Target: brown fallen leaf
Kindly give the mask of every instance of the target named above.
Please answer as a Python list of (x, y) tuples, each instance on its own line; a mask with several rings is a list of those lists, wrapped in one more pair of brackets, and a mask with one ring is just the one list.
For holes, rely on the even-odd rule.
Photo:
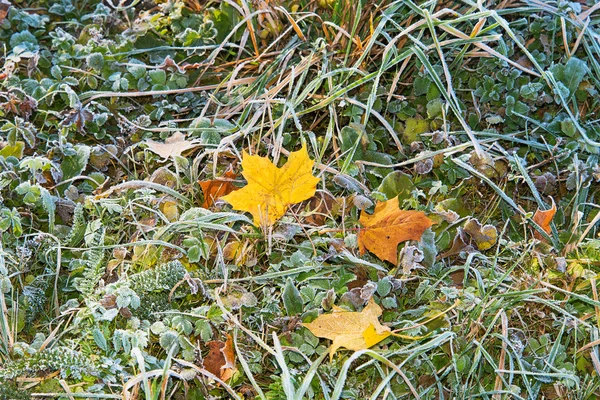
[(376, 205), (372, 216), (362, 211), (359, 221), (363, 226), (358, 235), (358, 243), (361, 256), (368, 250), (373, 253), (379, 258), (390, 262), (394, 264), (398, 263), (398, 254), (397, 247), (399, 243), (409, 240), (419, 240), (426, 229), (432, 226), (432, 222), (422, 211), (412, 211), (400, 210), (398, 198), (395, 197), (385, 202), (381, 202)]
[(167, 138), (164, 143), (148, 140), (146, 142), (149, 150), (155, 153), (163, 158), (163, 162), (174, 156), (179, 156), (188, 150), (201, 146), (199, 142), (195, 140), (189, 141), (185, 137), (180, 131), (174, 133), (171, 137)]
[(204, 368), (225, 382), (231, 378), (235, 372), (235, 354), (232, 337), (227, 335), (227, 342), (217, 341), (212, 341), (205, 343), (209, 346), (209, 351), (203, 362)]
[(319, 315), (313, 322), (301, 324), (312, 332), (315, 336), (329, 339), (333, 341), (330, 350), (330, 357), (331, 359), (338, 348), (342, 347), (354, 351), (366, 349), (380, 342), (392, 334), (390, 328), (381, 324), (378, 319), (382, 312), (381, 307), (371, 298), (365, 308), (360, 312), (352, 312), (333, 306), (333, 313)]
[(231, 167), (225, 172), (224, 177), (211, 180), (207, 180), (199, 182), (203, 192), (204, 200), (202, 207), (207, 209), (211, 207), (217, 199), (230, 193), (235, 190), (240, 189), (233, 185), (233, 180), (237, 177)]
[(181, 74), (185, 73), (185, 70), (178, 65), (169, 55), (167, 55), (162, 63), (155, 68), (160, 69), (167, 71), (175, 70)]
[(347, 288), (350, 290), (355, 288), (359, 288), (365, 285), (369, 280), (368, 270), (365, 266), (357, 265), (352, 271), (356, 277), (354, 280), (347, 283)]
[(444, 258), (458, 254), (463, 251), (468, 253), (475, 252), (476, 248), (471, 244), (468, 236), (461, 227), (459, 227), (453, 240), (451, 248), (445, 252), (438, 256), (438, 260)]
[[(552, 198), (552, 206), (549, 210), (543, 211), (538, 209), (535, 213), (533, 217), (533, 221), (541, 227), (547, 234), (551, 234), (551, 227), (550, 225), (557, 211), (556, 204)], [(544, 237), (537, 231), (534, 232), (534, 237), (540, 240)]]
[(338, 200), (329, 193), (325, 192), (319, 192), (314, 196), (307, 200), (307, 207), (311, 212), (305, 217), (305, 221), (311, 225), (320, 226), (324, 225), (328, 218), (335, 215), (335, 209), (339, 209)]
[(489, 225), (482, 225), (477, 219), (471, 218), (465, 223), (464, 227), (457, 228), (456, 236), (454, 238), (451, 248), (439, 256), (438, 259), (444, 258), (458, 254), (463, 251), (469, 253), (477, 251), (477, 250), (482, 251), (489, 249), (495, 245), (498, 236), (496, 227)]
[(6, 17), (8, 13), (9, 8), (11, 7), (11, 3), (7, 0), (0, 0), (0, 23), (2, 23)]

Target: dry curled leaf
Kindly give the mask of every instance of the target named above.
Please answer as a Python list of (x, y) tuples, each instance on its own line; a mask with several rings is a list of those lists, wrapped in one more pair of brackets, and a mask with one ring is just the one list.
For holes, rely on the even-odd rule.
[(385, 202), (381, 202), (376, 205), (373, 215), (362, 212), (359, 221), (363, 226), (358, 235), (358, 243), (361, 255), (368, 250), (373, 253), (379, 258), (390, 262), (396, 264), (398, 260), (398, 256), (397, 247), (399, 243), (409, 240), (419, 240), (426, 229), (432, 226), (432, 222), (423, 212), (400, 210), (398, 198), (395, 197)]
[(173, 156), (181, 156), (181, 154), (189, 150), (197, 147), (201, 145), (195, 140), (190, 141), (186, 140), (185, 136), (180, 132), (175, 132), (172, 136), (166, 139), (164, 143), (157, 142), (152, 140), (147, 140), (146, 142), (148, 149), (163, 158), (163, 160), (167, 160)]
[(475, 244), (478, 250), (482, 251), (486, 250), (490, 248), (496, 243), (498, 234), (495, 226), (489, 225), (482, 225), (477, 219), (473, 218), (466, 222), (464, 227), (464, 231), (471, 239)]
[(341, 207), (341, 201), (329, 193), (325, 192), (318, 192), (311, 198), (307, 200), (307, 207), (309, 211), (305, 217), (306, 222), (312, 225), (319, 226), (324, 225), (328, 218), (332, 218), (339, 214), (339, 211)]
[(225, 173), (223, 177), (218, 179), (201, 181), (199, 183), (202, 189), (204, 197), (204, 201), (202, 205), (203, 208), (210, 208), (219, 198), (228, 194), (235, 190), (239, 189), (233, 185), (233, 180), (236, 179), (236, 175), (230, 167)]
[(439, 258), (444, 258), (458, 254), (464, 251), (468, 253), (474, 252), (477, 250), (469, 243), (471, 242), (467, 235), (462, 228), (459, 227), (453, 240), (451, 248), (439, 256)]
[(243, 175), (249, 183), (244, 187), (221, 198), (231, 204), (234, 209), (249, 212), (253, 215), (255, 225), (272, 225), (284, 215), (289, 205), (295, 204), (314, 196), (319, 179), (312, 175), (312, 168), (315, 162), (309, 158), (305, 145), (301, 150), (291, 153), (286, 164), (279, 168), (265, 157), (250, 155), (244, 152), (242, 160)]
[(408, 275), (415, 269), (424, 267), (420, 264), (424, 259), (424, 254), (422, 250), (415, 246), (409, 245), (405, 245), (400, 254), (400, 264), (402, 268), (403, 274)]
[(341, 347), (354, 351), (366, 349), (378, 343), (392, 334), (390, 328), (381, 324), (378, 319), (382, 312), (381, 307), (371, 298), (367, 306), (360, 312), (352, 312), (333, 306), (333, 312), (328, 314), (319, 315), (313, 322), (302, 324), (307, 328), (317, 337), (326, 338), (333, 341), (330, 350), (330, 358), (332, 358), (335, 352)]
[(229, 334), (226, 342), (218, 341), (212, 341), (205, 343), (209, 346), (209, 351), (203, 362), (204, 368), (225, 382), (231, 378), (235, 372), (235, 354), (232, 337)]
[(477, 251), (483, 251), (492, 247), (497, 242), (497, 229), (491, 225), (482, 225), (477, 219), (471, 218), (465, 224), (463, 228), (458, 228), (451, 248), (439, 256), (443, 258), (458, 254), (463, 251), (469, 253)]
[[(543, 211), (538, 209), (535, 213), (533, 217), (533, 221), (541, 227), (547, 234), (551, 234), (551, 227), (550, 225), (557, 211), (556, 205), (553, 199), (552, 201), (552, 206), (549, 210)], [(541, 240), (543, 236), (539, 232), (535, 231), (534, 233), (534, 237)]]

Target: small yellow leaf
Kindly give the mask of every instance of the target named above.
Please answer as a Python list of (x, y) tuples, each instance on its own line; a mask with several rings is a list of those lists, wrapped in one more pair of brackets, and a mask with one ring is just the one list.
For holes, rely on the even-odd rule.
[(376, 205), (372, 216), (362, 211), (359, 221), (364, 228), (359, 231), (358, 242), (360, 253), (363, 254), (368, 250), (375, 254), (379, 259), (388, 261), (394, 264), (398, 263), (398, 256), (397, 247), (399, 243), (409, 240), (419, 240), (426, 229), (432, 226), (432, 221), (426, 217), (424, 213), (419, 211), (410, 211), (400, 210), (398, 198), (395, 197), (385, 202), (381, 202)]
[(371, 298), (367, 306), (360, 312), (354, 312), (346, 311), (334, 306), (334, 312), (321, 315), (311, 322), (302, 325), (308, 328), (316, 337), (326, 338), (333, 341), (330, 350), (330, 358), (332, 358), (337, 349), (341, 347), (354, 351), (366, 349), (376, 344), (391, 335), (391, 331), (389, 327), (382, 325), (377, 318), (382, 314), (382, 310), (378, 304)]
[(4, 147), (0, 149), (0, 156), (7, 158), (10, 156), (14, 156), (18, 159), (22, 159), (24, 150), (25, 146), (25, 143), (21, 141), (17, 141), (14, 145), (7, 145)]
[(492, 225), (486, 225), (482, 226), (480, 222), (476, 219), (472, 218), (464, 225), (464, 230), (469, 236), (476, 245), (478, 250), (483, 251), (489, 249), (494, 246), (497, 241), (498, 234), (496, 228)]
[(376, 344), (383, 340), (389, 336), (390, 336), (391, 332), (387, 331), (381, 332), (383, 333), (378, 332), (373, 324), (370, 324), (368, 328), (363, 332), (363, 337), (365, 341), (367, 348), (371, 347)]
[(250, 155), (244, 152), (241, 165), (243, 169), (242, 175), (246, 178), (248, 185), (221, 198), (231, 204), (234, 209), (248, 212), (253, 215), (255, 225), (272, 225), (284, 215), (290, 205), (298, 203), (312, 197), (316, 191), (316, 185), (320, 180), (312, 175), (312, 168), (315, 162), (309, 158), (306, 147), (291, 153), (286, 164), (279, 168), (265, 157)]
[(160, 209), (167, 219), (171, 222), (176, 221), (178, 218), (178, 211), (177, 202), (175, 201), (170, 200), (166, 200), (161, 203), (160, 208)]

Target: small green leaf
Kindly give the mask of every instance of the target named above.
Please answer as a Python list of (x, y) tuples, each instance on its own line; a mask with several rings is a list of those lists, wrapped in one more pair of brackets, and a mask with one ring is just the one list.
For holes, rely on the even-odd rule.
[(410, 176), (400, 171), (393, 171), (386, 176), (382, 181), (377, 191), (385, 194), (386, 198), (390, 199), (399, 195), (399, 200), (401, 201), (409, 197), (414, 187), (413, 183)]
[(108, 349), (107, 342), (105, 337), (101, 331), (97, 328), (93, 328), (92, 335), (95, 342), (98, 346), (100, 348), (105, 351), (109, 350)]
[(575, 57), (571, 57), (565, 65), (558, 64), (551, 67), (550, 70), (558, 82), (563, 84), (569, 92), (566, 96), (562, 93), (565, 100), (569, 100), (575, 93), (583, 79), (588, 72), (587, 64), (583, 61)]
[(415, 97), (416, 96), (421, 96), (427, 94), (430, 86), (432, 82), (430, 78), (418, 76), (419, 77), (416, 77), (413, 84)]
[(61, 164), (61, 169), (63, 173), (63, 180), (69, 179), (79, 175), (84, 171), (87, 166), (88, 161), (90, 156), (90, 147), (83, 145), (74, 145), (75, 154), (65, 156)]
[(283, 300), (287, 315), (294, 316), (302, 313), (303, 309), (303, 303), (302, 298), (299, 291), (294, 285), (292, 280), (288, 277), (283, 293)]
[(163, 70), (152, 70), (148, 72), (148, 74), (151, 80), (152, 84), (157, 85), (164, 85), (166, 82), (166, 72)]
[(188, 249), (187, 254), (189, 262), (194, 263), (198, 262), (200, 260), (202, 252), (201, 251), (200, 246), (196, 245), (194, 245)]
[(392, 286), (392, 285), (390, 281), (387, 277), (383, 279), (382, 279), (377, 282), (377, 293), (382, 297), (386, 296), (390, 293)]
[(429, 131), (429, 125), (426, 120), (413, 118), (406, 119), (406, 125), (402, 137), (404, 144), (409, 144), (415, 141), (419, 140), (419, 135)]
[(104, 58), (103, 54), (99, 53), (93, 53), (89, 55), (88, 55), (86, 59), (88, 66), (96, 70), (101, 70), (104, 65)]
[(423, 234), (419, 243), (419, 247), (423, 253), (424, 258), (422, 264), (427, 267), (432, 267), (434, 263), (437, 256), (437, 250), (435, 240), (435, 233), (429, 227)]

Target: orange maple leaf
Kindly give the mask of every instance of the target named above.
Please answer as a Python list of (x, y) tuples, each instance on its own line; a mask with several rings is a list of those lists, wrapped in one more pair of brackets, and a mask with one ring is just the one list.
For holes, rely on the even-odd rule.
[(201, 207), (209, 209), (217, 199), (239, 189), (239, 188), (233, 185), (233, 181), (236, 177), (236, 176), (231, 167), (225, 172), (224, 177), (211, 180), (207, 180), (199, 182), (204, 195), (204, 201)]
[[(533, 221), (541, 227), (547, 234), (551, 234), (551, 227), (550, 225), (557, 211), (556, 204), (552, 198), (552, 205), (551, 209), (543, 211), (539, 209), (536, 211), (533, 217)], [(541, 240), (543, 239), (542, 235), (537, 231), (534, 232), (534, 237)]]
[(426, 229), (433, 225), (432, 221), (421, 211), (412, 211), (400, 210), (398, 198), (395, 197), (385, 202), (381, 202), (376, 205), (373, 215), (362, 212), (359, 221), (364, 228), (359, 231), (358, 243), (361, 256), (368, 250), (376, 255), (379, 259), (388, 261), (394, 264), (398, 263), (398, 256), (397, 247), (399, 243), (409, 240), (419, 240)]

